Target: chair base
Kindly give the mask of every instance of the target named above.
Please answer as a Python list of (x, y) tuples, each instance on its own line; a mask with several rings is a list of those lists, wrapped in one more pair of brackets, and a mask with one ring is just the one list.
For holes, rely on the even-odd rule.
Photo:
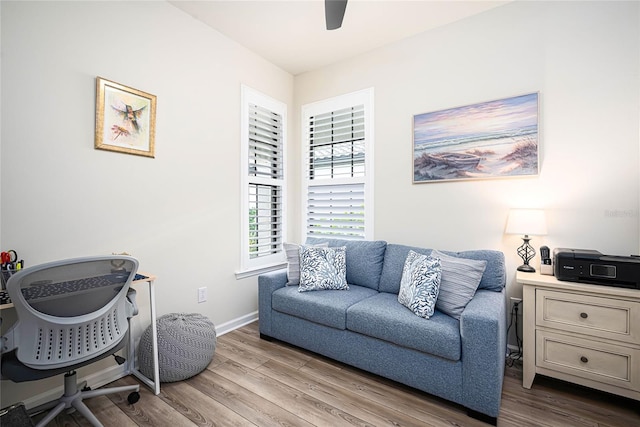
[(35, 425), (41, 427), (45, 426), (64, 410), (74, 408), (79, 412), (95, 427), (104, 427), (83, 402), (84, 399), (110, 394), (130, 391), (133, 392), (129, 397), (128, 402), (137, 401), (137, 397), (131, 397), (139, 392), (140, 386), (136, 385), (107, 388), (95, 390), (82, 390), (83, 386), (77, 383), (77, 375), (75, 371), (71, 371), (64, 375), (64, 394), (57, 400), (33, 408), (28, 411), (30, 415), (49, 410), (51, 411)]

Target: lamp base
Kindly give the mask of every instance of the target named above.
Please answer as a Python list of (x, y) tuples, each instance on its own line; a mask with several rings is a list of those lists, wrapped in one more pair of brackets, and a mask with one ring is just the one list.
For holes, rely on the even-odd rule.
[(533, 273), (536, 271), (533, 267), (527, 264), (523, 264), (516, 269), (519, 271)]

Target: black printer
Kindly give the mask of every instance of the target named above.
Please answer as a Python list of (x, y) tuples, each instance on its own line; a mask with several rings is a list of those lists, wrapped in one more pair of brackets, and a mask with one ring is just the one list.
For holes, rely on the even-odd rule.
[(604, 255), (598, 251), (592, 250), (557, 248), (553, 250), (554, 266), (554, 275), (559, 280), (590, 283), (611, 286), (636, 289), (640, 289), (640, 256), (618, 256)]

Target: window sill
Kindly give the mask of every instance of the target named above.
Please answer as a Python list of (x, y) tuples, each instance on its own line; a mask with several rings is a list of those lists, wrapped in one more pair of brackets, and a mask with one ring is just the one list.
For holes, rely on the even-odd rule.
[(282, 262), (280, 263), (262, 266), (240, 271), (235, 273), (236, 279), (238, 280), (250, 277), (277, 270), (283, 269), (287, 267), (287, 262)]

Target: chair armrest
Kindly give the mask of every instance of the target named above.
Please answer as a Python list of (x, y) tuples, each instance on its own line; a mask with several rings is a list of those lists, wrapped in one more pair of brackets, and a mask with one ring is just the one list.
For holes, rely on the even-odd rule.
[(460, 327), (462, 346), (463, 378), (463, 399), (465, 407), (496, 417), (499, 411), (506, 353), (506, 292), (503, 288), (501, 292), (485, 290), (478, 290), (463, 312), (460, 319)]
[(272, 295), (274, 291), (285, 286), (287, 282), (287, 274), (286, 270), (279, 270), (263, 274), (258, 277), (259, 305), (259, 327), (260, 333), (267, 336), (271, 336)]

